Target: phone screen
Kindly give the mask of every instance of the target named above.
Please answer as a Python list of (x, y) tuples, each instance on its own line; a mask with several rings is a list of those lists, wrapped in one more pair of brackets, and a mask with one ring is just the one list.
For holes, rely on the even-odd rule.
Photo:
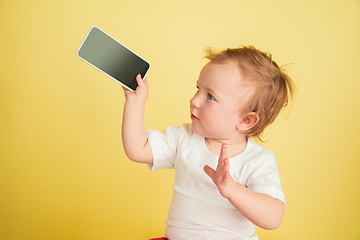
[(137, 86), (136, 77), (140, 73), (143, 79), (145, 77), (151, 65), (145, 60), (116, 40), (98, 28), (96, 27), (92, 27), (85, 38), (77, 53), (79, 57), (95, 67), (134, 92)]

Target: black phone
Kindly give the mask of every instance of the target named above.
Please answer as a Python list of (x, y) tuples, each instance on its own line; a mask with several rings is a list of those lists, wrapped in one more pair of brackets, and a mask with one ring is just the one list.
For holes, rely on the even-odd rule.
[(138, 85), (136, 81), (136, 77), (139, 73), (143, 79), (144, 79), (150, 68), (150, 63), (145, 60), (131, 50), (109, 35), (94, 25), (88, 32), (77, 52), (78, 57), (107, 75), (121, 84), (126, 88), (132, 91), (135, 91)]

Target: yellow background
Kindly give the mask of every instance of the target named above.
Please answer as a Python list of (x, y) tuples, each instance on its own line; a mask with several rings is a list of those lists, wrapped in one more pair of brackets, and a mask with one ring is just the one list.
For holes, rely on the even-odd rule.
[(145, 166), (130, 162), (124, 154), (120, 134), (124, 96), (120, 85), (78, 58), (75, 52), (91, 26), (95, 24), (149, 61), (152, 67), (148, 75), (150, 94), (146, 110), (146, 128), (162, 130), (167, 126), (189, 122), (189, 100), (195, 92), (195, 83), (202, 65), (202, 50), (206, 45), (222, 48), (250, 44), (271, 53), (280, 65), (290, 64), (285, 67), (298, 86), (298, 93), (290, 113), (285, 110), (263, 136), (269, 141), (263, 145), (276, 154), (287, 205), (282, 227), (274, 231), (257, 230), (260, 239), (276, 240), (333, 239), (360, 239), (360, 152), (359, 148), (360, 58), (360, 2), (353, 0), (336, 1), (318, 0), (201, 1), (136, 0), (128, 1), (65, 0), (61, 1), (35, 0), (0, 0), (0, 228), (0, 239), (145, 239), (163, 235), (168, 208), (172, 192), (173, 170), (165, 170), (149, 173)]

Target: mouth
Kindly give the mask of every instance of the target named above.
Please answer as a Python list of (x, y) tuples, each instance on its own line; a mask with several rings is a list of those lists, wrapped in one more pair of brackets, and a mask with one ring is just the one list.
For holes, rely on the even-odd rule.
[(196, 116), (191, 113), (191, 119), (194, 120), (199, 120)]

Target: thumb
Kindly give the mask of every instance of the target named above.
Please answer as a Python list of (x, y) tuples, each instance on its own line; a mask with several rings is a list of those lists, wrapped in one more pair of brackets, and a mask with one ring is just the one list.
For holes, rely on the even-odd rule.
[(209, 166), (207, 164), (204, 168), (205, 173), (211, 178), (214, 180), (215, 178), (216, 171)]
[(145, 84), (143, 78), (142, 80), (141, 74), (137, 74), (136, 79), (138, 86), (143, 87), (144, 87)]

